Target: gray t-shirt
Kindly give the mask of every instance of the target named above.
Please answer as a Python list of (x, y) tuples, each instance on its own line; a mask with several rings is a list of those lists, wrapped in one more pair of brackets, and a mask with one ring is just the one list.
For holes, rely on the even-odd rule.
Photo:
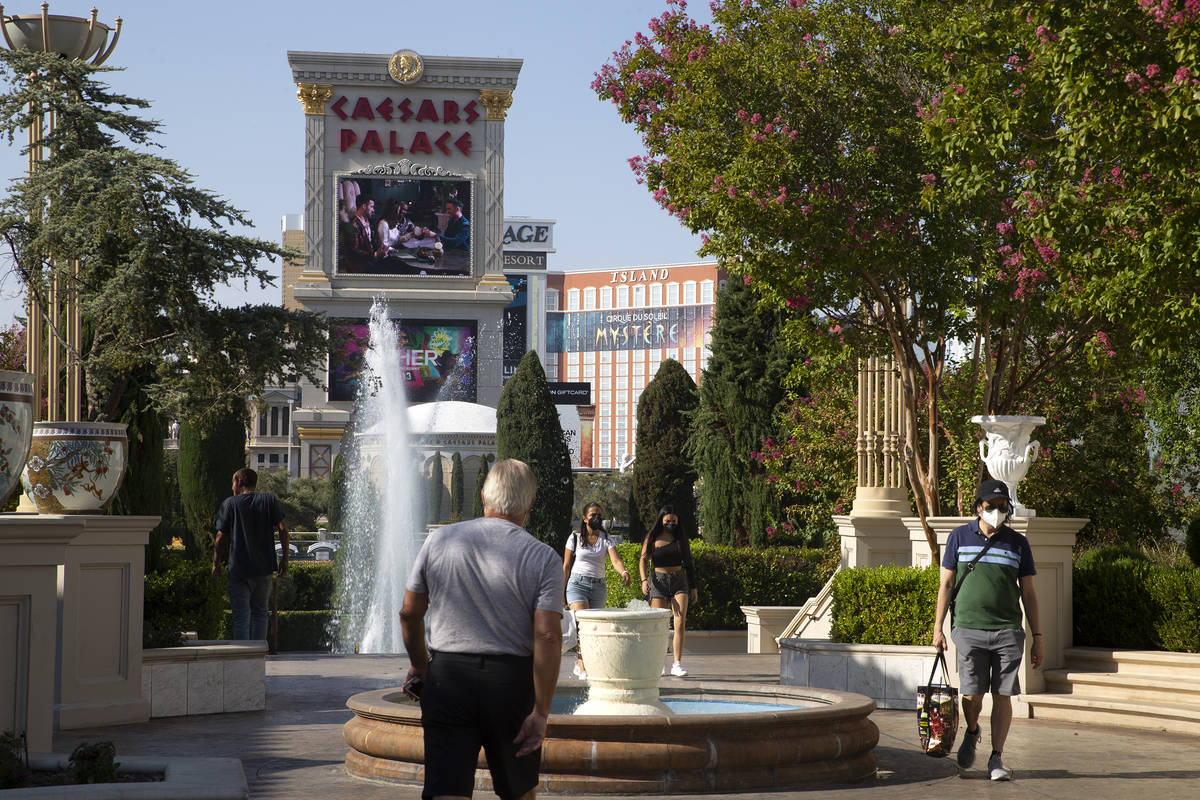
[(520, 527), (504, 519), (484, 517), (444, 526), (429, 535), (417, 556), (407, 582), (407, 589), (429, 595), (429, 609), (426, 617), (429, 645), (433, 651), (530, 656), (533, 651), (533, 612), (537, 609), (561, 613), (563, 605), (562, 560), (552, 548), (534, 538)]

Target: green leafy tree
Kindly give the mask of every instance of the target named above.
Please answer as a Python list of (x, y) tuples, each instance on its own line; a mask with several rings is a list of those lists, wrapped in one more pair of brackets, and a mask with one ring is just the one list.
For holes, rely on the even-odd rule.
[(286, 470), (265, 470), (258, 472), (259, 477), (257, 491), (274, 494), (281, 505), (289, 528), (295, 531), (316, 531), (321, 525), (321, 517), (327, 517), (334, 486), (330, 480), (311, 478), (290, 478)]
[[(1047, 286), (1019, 273), (1000, 251), (1011, 216), (1011, 196), (1000, 192), (962, 198), (938, 194), (937, 182), (949, 158), (926, 139), (924, 116), (942, 84), (941, 50), (929, 32), (963, 6), (909, 1), (804, 3), (797, 0), (762, 0), (753, 3), (715, 2), (710, 25), (699, 25), (677, 1), (603, 65), (592, 86), (640, 133), (647, 155), (631, 158), (632, 169), (664, 209), (705, 240), (701, 251), (750, 279), (767, 302), (813, 312), (828, 335), (845, 341), (858, 356), (893, 355), (900, 371), (907, 475), (920, 519), (940, 513), (940, 444), (956, 434), (942, 419), (943, 382), (954, 361), (954, 343), (970, 342), (969, 361), (983, 390), (977, 413), (1013, 413), (1024, 391), (1082, 353), (1105, 323), (1101, 309), (1083, 317), (1046, 303)], [(925, 526), (930, 550), (939, 551), (930, 526)], [(810, 343), (801, 339), (795, 349), (807, 353)]]
[(460, 452), (456, 451), (452, 456), (451, 485), (450, 493), (451, 497), (451, 521), (460, 521), (462, 518), (464, 494), (464, 479), (462, 458)]
[(698, 476), (687, 452), (692, 417), (698, 406), (698, 395), (695, 383), (681, 364), (673, 359), (666, 359), (661, 363), (655, 376), (643, 390), (637, 408), (636, 458), (633, 468), (633, 491), (639, 516), (644, 526), (649, 527), (656, 518), (659, 508), (668, 504), (673, 506), (681, 521), (690, 530), (696, 530), (695, 486)]
[(794, 361), (789, 347), (782, 337), (784, 315), (776, 310), (759, 308), (759, 298), (749, 284), (734, 279), (718, 294), (711, 337), (711, 355), (699, 386), (699, 407), (693, 419), (688, 451), (703, 484), (698, 513), (706, 540), (718, 544), (749, 544), (760, 549), (768, 544), (768, 531), (785, 518), (761, 461), (755, 457), (763, 446), (772, 446), (779, 435), (777, 415), (785, 396), (784, 382)]
[(214, 523), (221, 503), (231, 495), (232, 475), (246, 465), (245, 444), (246, 413), (244, 402), (235, 407), (206, 417), (199, 423), (187, 421), (181, 423), (179, 438), (178, 481), (188, 536), (184, 543), (190, 557), (211, 558), (215, 535)]
[[(574, 494), (577, 499), (576, 510), (581, 511), (584, 504), (592, 502), (600, 503), (604, 513), (604, 518), (613, 520), (614, 528), (620, 530), (627, 530), (630, 522), (628, 511), (628, 498), (632, 489), (632, 472), (611, 471), (609, 472), (577, 472), (574, 477)], [(579, 524), (573, 521), (573, 526)]]
[[(269, 242), (232, 234), (229, 228), (249, 224), (243, 213), (220, 197), (194, 186), (188, 173), (175, 162), (142, 149), (153, 145), (160, 126), (126, 111), (149, 107), (146, 101), (117, 94), (97, 79), (98, 67), (53, 53), (0, 50), (0, 76), (7, 87), (0, 95), (0, 131), (11, 141), (33, 123), (49, 117), (55, 122), (34, 145), (43, 156), (33, 173), (13, 182), (0, 205), (0, 236), (27, 291), (50, 309), (50, 287), (57, 282), (78, 297), (84, 335), (80, 352), (85, 384), (84, 412), (88, 419), (120, 420), (147, 401), (164, 414), (194, 419), (216, 413), (296, 373), (319, 383), (327, 351), (327, 326), (321, 317), (272, 304), (229, 308), (214, 304), (214, 288), (227, 282), (269, 285), (272, 277), (260, 262), (285, 254)], [(58, 328), (48, 324), (49, 336), (61, 339)]]
[(544, 371), (536, 352), (531, 350), (525, 354), (512, 378), (506, 383), (501, 393), (497, 409), (497, 456), (501, 459), (516, 458), (528, 464), (537, 478), (537, 496), (525, 527), (533, 535), (561, 552), (570, 529), (574, 495), (569, 451), (556, 410), (551, 399)]
[(489, 470), (489, 464), (487, 456), (480, 458), (480, 463), (476, 478), (475, 484), (476, 490), (472, 498), (472, 518), (479, 518), (483, 516), (483, 510), (481, 492)]
[(439, 449), (434, 455), (430, 462), (429, 497), (428, 520), (430, 524), (435, 524), (441, 521), (441, 505), (444, 488), (444, 478), (442, 466), (442, 457)]

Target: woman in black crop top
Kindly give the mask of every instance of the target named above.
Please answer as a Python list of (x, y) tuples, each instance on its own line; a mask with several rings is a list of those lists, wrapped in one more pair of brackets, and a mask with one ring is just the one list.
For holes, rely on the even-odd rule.
[[(680, 677), (686, 676), (687, 672), (681, 664), (687, 608), (698, 600), (688, 535), (671, 505), (661, 508), (655, 523), (643, 542), (639, 564), (642, 581), (642, 591), (654, 608), (671, 608), (673, 617), (674, 631), (672, 646), (674, 661), (670, 671), (673, 676)], [(664, 666), (663, 674), (668, 673)]]

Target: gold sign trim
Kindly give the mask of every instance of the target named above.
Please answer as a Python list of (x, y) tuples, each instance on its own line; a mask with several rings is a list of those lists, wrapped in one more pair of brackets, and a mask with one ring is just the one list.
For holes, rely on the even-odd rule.
[(332, 96), (332, 84), (298, 83), (297, 98), (302, 102), (306, 115), (315, 115), (322, 116), (325, 112), (325, 105)]
[(423, 63), (419, 55), (414, 51), (406, 49), (395, 51), (389, 62), (389, 72), (393, 79), (402, 84), (411, 84), (419, 80), (423, 74)]

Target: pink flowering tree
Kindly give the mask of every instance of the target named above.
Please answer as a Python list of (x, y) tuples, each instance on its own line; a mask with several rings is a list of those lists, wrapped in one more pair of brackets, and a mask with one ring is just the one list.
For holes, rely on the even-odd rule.
[[(963, 361), (982, 390), (973, 413), (1017, 413), (1023, 391), (1080, 354), (1105, 325), (1101, 310), (1083, 316), (1055, 311), (1044, 296), (1063, 287), (1027, 254), (1032, 246), (1012, 228), (1014, 199), (1005, 193), (945, 195), (942, 176), (952, 171), (951, 157), (926, 139), (929, 122), (945, 104), (942, 63), (929, 34), (948, 13), (918, 2), (805, 2), (801, 0), (715, 0), (710, 24), (699, 24), (677, 0), (603, 64), (592, 86), (642, 137), (646, 152), (629, 160), (634, 173), (661, 206), (704, 240), (703, 250), (752, 282), (767, 303), (809, 311), (821, 324), (797, 327), (797, 350), (808, 351), (812, 336), (835, 336), (861, 355), (891, 353), (900, 367), (906, 428), (906, 469), (921, 520), (939, 513), (940, 447), (966, 435), (973, 442), (979, 433), (947, 425), (941, 410), (947, 369)], [(1041, 235), (1039, 259), (1056, 260), (1056, 239)], [(931, 551), (937, 552), (936, 539), (926, 525)]]

